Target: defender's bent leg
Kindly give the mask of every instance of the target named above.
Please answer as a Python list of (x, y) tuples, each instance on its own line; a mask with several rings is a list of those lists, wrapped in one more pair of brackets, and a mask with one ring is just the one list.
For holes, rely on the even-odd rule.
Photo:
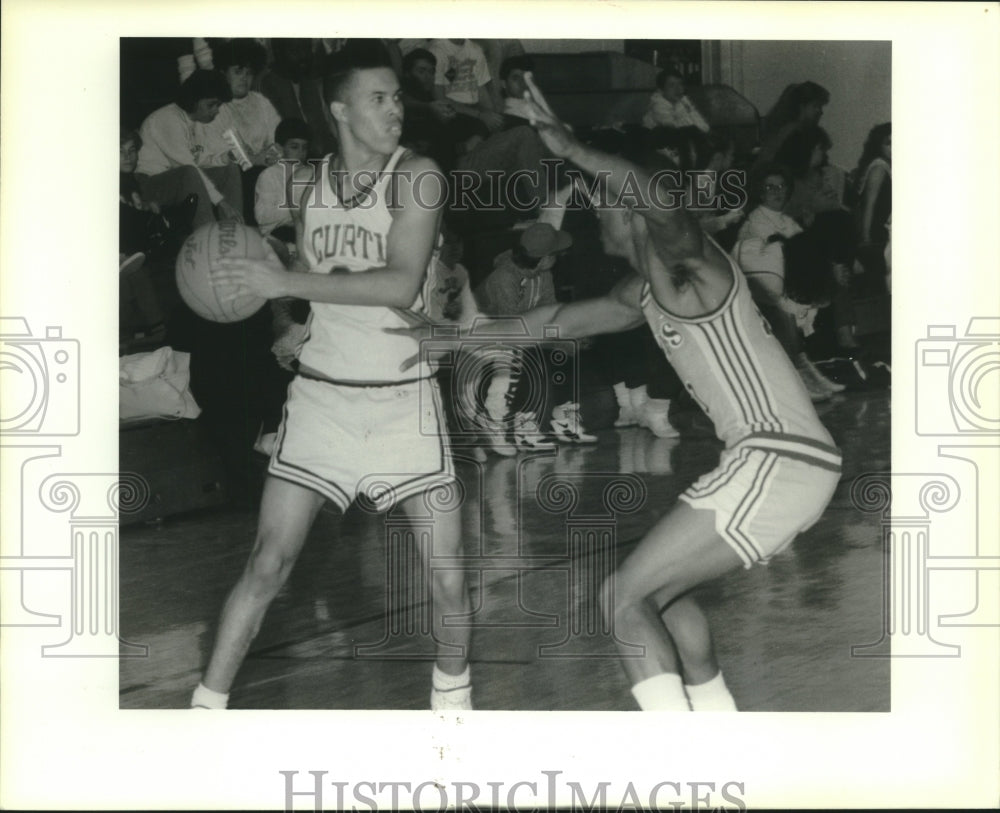
[(241, 577), (229, 595), (223, 608), (213, 652), (202, 685), (215, 692), (227, 693), (271, 602), (287, 579), (324, 499), (321, 495), (292, 483), (268, 476), (263, 492), (256, 542)]
[[(636, 549), (605, 583), (603, 592), (605, 612), (613, 623), (616, 635), (624, 644), (645, 646), (644, 656), (636, 657), (623, 652), (623, 666), (642, 708), (686, 707), (679, 676), (681, 668), (674, 642), (660, 617), (660, 608), (701, 583), (741, 566), (743, 562), (715, 531), (714, 512), (696, 509), (680, 502), (650, 530)], [(692, 651), (705, 643), (698, 640), (697, 628), (692, 626), (682, 631), (693, 640), (684, 642)]]

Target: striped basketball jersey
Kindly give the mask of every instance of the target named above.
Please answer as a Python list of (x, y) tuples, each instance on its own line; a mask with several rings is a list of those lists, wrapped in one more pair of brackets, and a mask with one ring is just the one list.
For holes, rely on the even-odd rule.
[[(384, 332), (384, 328), (406, 327), (404, 320), (390, 307), (347, 305), (312, 302), (305, 342), (299, 356), (300, 363), (336, 381), (385, 383), (426, 377), (431, 373), (423, 363), (402, 373), (399, 365), (419, 351), (416, 339)], [(311, 273), (328, 274), (335, 268), (356, 272), (387, 266), (388, 236), (393, 220), (388, 204), (390, 177), (406, 150), (401, 147), (395, 151), (369, 191), (354, 201), (343, 203), (330, 179), (331, 154), (323, 159), (316, 183), (305, 192), (301, 205), (303, 213), (303, 254)], [(422, 289), (411, 309), (422, 310), (427, 291)], [(425, 273), (424, 289), (428, 283)]]
[(643, 286), (641, 300), (642, 310), (656, 340), (688, 390), (714, 424), (718, 436), (730, 449), (738, 444), (765, 448), (827, 468), (839, 470), (840, 456), (831, 437), (819, 419), (801, 379), (750, 296), (746, 281), (739, 267), (729, 258), (734, 282), (724, 300), (713, 312), (693, 318), (674, 315), (657, 302), (648, 282)]

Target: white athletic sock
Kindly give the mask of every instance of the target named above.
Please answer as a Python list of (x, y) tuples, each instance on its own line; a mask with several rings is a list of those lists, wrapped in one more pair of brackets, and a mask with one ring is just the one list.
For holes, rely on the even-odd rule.
[(467, 665), (464, 671), (458, 675), (451, 675), (442, 671), (436, 663), (433, 668), (432, 677), (432, 684), (434, 689), (438, 691), (448, 691), (469, 686), (471, 685), (470, 672), (470, 667)]
[(199, 683), (192, 696), (191, 703), (191, 708), (216, 709), (226, 709), (229, 695), (217, 692), (207, 688), (203, 684)]
[(688, 701), (685, 695), (680, 675), (669, 673), (663, 673), (641, 681), (632, 687), (631, 691), (641, 710), (646, 711), (690, 711)]
[(721, 670), (715, 677), (705, 683), (694, 685), (684, 685), (691, 705), (693, 711), (737, 711), (734, 699), (726, 686)]
[(621, 382), (614, 384), (613, 389), (620, 409), (631, 409), (631, 402), (629, 396), (629, 391), (624, 382)]

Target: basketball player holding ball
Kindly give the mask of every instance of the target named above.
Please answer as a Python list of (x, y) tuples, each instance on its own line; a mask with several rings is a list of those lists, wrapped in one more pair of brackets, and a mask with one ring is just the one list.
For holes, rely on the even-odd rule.
[[(436, 382), (423, 364), (402, 374), (400, 362), (417, 352), (413, 337), (388, 333), (383, 329), (407, 324), (395, 310), (421, 306), (445, 197), (442, 177), (433, 162), (399, 147), (403, 113), (398, 81), (386, 58), (367, 46), (341, 50), (326, 77), (324, 94), (336, 124), (340, 153), (327, 156), (300, 203), (300, 260), (287, 271), (269, 248), (264, 259), (219, 260), (212, 277), (232, 297), (254, 295), (271, 299), (291, 297), (310, 301), (312, 313), (265, 482), (256, 541), (245, 570), (225, 602), (211, 659), (191, 702), (193, 708), (226, 708), (230, 688), (269, 605), (289, 575), (320, 508), (327, 499), (343, 511), (362, 493), (384, 512), (396, 506), (409, 516), (425, 517), (436, 501), (424, 498), (427, 491), (451, 485), (455, 479)], [(420, 540), (420, 553), (433, 602), (433, 634), (439, 648), (432, 678), (431, 709), (471, 709), (471, 686), (467, 658), (469, 627), (443, 625), (443, 618), (471, 612), (463, 570), (456, 568), (430, 570), (430, 557), (456, 557), (460, 552), (460, 512), (436, 511), (433, 540)], [(441, 189), (415, 188), (437, 177)]]
[[(741, 270), (679, 203), (679, 191), (665, 174), (655, 180), (632, 162), (585, 147), (555, 116), (528, 74), (525, 101), (532, 121), (549, 150), (593, 175), (608, 174), (608, 200), (596, 205), (605, 253), (627, 258), (636, 272), (602, 298), (541, 307), (522, 315), (532, 335), (541, 336), (544, 325), (558, 325), (560, 338), (578, 338), (627, 330), (648, 323), (666, 357), (712, 421), (725, 446), (718, 468), (700, 478), (680, 496), (680, 501), (658, 521), (602, 587), (603, 612), (628, 653), (621, 661), (640, 709), (663, 711), (736, 711), (736, 705), (716, 661), (707, 620), (691, 595), (692, 588), (735, 569), (765, 562), (821, 517), (839, 481), (841, 458), (790, 361), (754, 305)], [(414, 317), (410, 336), (426, 333)], [(616, 202), (626, 188), (631, 206)], [(644, 647), (642, 656), (632, 654), (635, 644)]]

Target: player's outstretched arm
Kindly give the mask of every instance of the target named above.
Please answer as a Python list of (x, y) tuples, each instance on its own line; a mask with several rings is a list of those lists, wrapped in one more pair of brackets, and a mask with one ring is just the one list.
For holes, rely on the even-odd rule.
[(432, 160), (416, 155), (399, 165), (396, 175), (393, 221), (387, 240), (386, 266), (353, 273), (314, 274), (293, 270), (287, 273), (272, 254), (262, 260), (222, 260), (213, 276), (217, 283), (232, 283), (233, 297), (248, 293), (268, 298), (292, 297), (311, 301), (337, 304), (407, 308), (413, 304), (420, 290), (438, 232), (441, 208), (446, 198), (444, 177)]
[[(560, 338), (583, 338), (595, 335), (625, 331), (641, 325), (644, 321), (641, 305), (642, 280), (635, 274), (619, 282), (606, 296), (577, 302), (543, 306), (531, 310), (515, 318), (509, 317), (490, 318), (478, 316), (463, 323), (434, 323), (424, 315), (408, 311), (399, 311), (401, 318), (407, 323), (407, 327), (385, 328), (385, 332), (396, 335), (405, 335), (418, 341), (433, 337), (436, 350), (442, 352), (446, 343), (453, 343), (457, 349), (478, 330), (488, 330), (492, 341), (502, 342), (502, 335), (509, 334), (522, 342), (526, 334), (539, 340), (545, 340), (545, 327), (557, 326)], [(404, 371), (418, 363), (421, 354), (417, 354), (403, 362), (400, 369)], [(434, 330), (442, 325), (450, 325), (453, 331)]]
[(580, 338), (629, 330), (643, 324), (644, 318), (640, 303), (642, 287), (642, 280), (636, 275), (632, 275), (619, 282), (606, 296), (574, 302), (543, 306), (526, 312), (521, 316), (531, 336), (541, 337), (546, 326), (558, 327), (560, 338)]
[(535, 83), (531, 74), (527, 72), (525, 79), (528, 89), (525, 95), (525, 107), (529, 119), (546, 145), (555, 155), (565, 158), (593, 176), (606, 179), (609, 203), (627, 200), (635, 212), (646, 220), (658, 248), (667, 249), (670, 261), (702, 255), (701, 232), (694, 218), (682, 204), (681, 188), (675, 173), (657, 173), (654, 177), (629, 160), (593, 149), (580, 142), (554, 114)]

